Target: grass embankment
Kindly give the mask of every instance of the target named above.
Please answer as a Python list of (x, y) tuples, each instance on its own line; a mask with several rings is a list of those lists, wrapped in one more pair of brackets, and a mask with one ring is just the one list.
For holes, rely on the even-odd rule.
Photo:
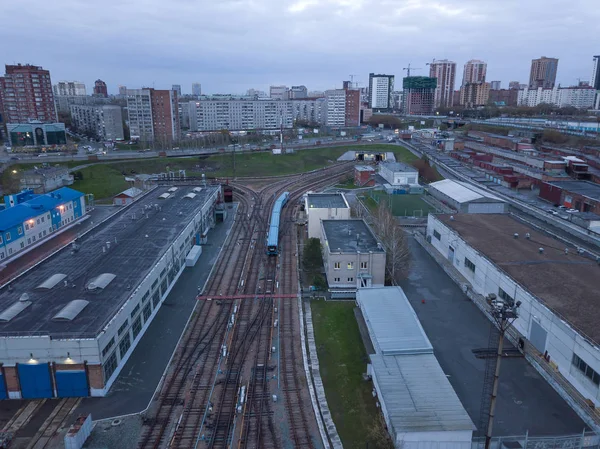
[(380, 447), (374, 434), (381, 432), (379, 413), (372, 395), (372, 384), (363, 380), (362, 375), (366, 371), (367, 355), (360, 334), (354, 313), (354, 302), (337, 302), (313, 301), (311, 305), (320, 370), (324, 385), (327, 401), (338, 432), (345, 448), (351, 448)]
[(422, 199), (422, 195), (411, 194), (389, 195), (383, 191), (374, 191), (365, 198), (366, 204), (373, 212), (378, 204), (377, 200), (381, 203), (391, 206), (391, 211), (394, 216), (407, 216), (426, 217), (429, 212), (435, 212), (435, 208), (431, 206)]

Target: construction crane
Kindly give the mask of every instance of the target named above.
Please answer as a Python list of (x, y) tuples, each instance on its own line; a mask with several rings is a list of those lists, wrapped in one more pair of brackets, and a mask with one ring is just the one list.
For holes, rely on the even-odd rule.
[(411, 70), (421, 70), (421, 68), (412, 68), (411, 66), (411, 62), (410, 64), (409, 62), (408, 67), (402, 69), (407, 71), (407, 77), (410, 77), (411, 75)]

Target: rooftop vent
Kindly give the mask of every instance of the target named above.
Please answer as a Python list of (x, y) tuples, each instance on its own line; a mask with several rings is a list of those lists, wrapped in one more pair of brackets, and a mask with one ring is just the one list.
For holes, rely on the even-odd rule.
[(0, 314), (0, 322), (5, 322), (5, 323), (10, 321), (28, 307), (33, 303), (30, 301), (18, 301), (5, 310)]
[(529, 232), (528, 231), (525, 235), (525, 237), (528, 241), (531, 237), (531, 236)]
[(515, 239), (518, 239), (519, 235), (518, 233), (514, 233), (513, 236)]
[(102, 290), (112, 282), (116, 275), (111, 273), (102, 273), (91, 281), (87, 286), (87, 290), (91, 291), (95, 291)]
[(64, 280), (67, 276), (66, 274), (56, 273), (47, 278), (44, 282), (37, 286), (36, 289), (41, 290), (50, 290), (60, 282)]
[(26, 302), (30, 300), (30, 297), (28, 293), (24, 293), (20, 296), (19, 301), (24, 302)]
[(544, 252), (544, 248), (540, 247), (538, 250), (540, 254), (543, 254)]
[(187, 194), (183, 197), (185, 198), (192, 199), (196, 197), (197, 195), (198, 194), (194, 193), (191, 192)]
[(81, 299), (77, 299), (71, 301), (52, 318), (52, 320), (57, 321), (72, 321), (89, 303), (89, 301)]

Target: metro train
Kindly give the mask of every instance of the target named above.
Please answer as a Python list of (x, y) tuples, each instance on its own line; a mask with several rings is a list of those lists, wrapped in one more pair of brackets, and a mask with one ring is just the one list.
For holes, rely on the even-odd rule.
[(266, 255), (278, 255), (279, 251), (279, 233), (281, 212), (288, 200), (289, 192), (283, 192), (275, 202), (271, 216), (270, 224), (267, 239)]

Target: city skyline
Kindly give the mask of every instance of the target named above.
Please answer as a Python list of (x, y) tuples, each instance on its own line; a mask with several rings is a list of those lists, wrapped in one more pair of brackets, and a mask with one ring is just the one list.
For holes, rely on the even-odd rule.
[[(75, 7), (65, 0), (59, 0), (51, 5), (36, 0), (5, 5), (5, 17), (17, 16), (25, 7), (31, 14), (29, 26), (24, 27), (15, 20), (7, 20), (0, 34), (11, 46), (2, 50), (2, 63), (22, 62), (42, 66), (51, 71), (53, 80), (83, 80), (89, 90), (98, 77), (105, 81), (111, 94), (116, 94), (118, 86), (168, 88), (173, 84), (182, 84), (184, 94), (190, 94), (192, 82), (201, 82), (205, 93), (241, 93), (252, 87), (266, 91), (270, 85), (306, 85), (311, 90), (325, 90), (338, 87), (352, 73), (363, 88), (367, 86), (369, 72), (393, 74), (398, 80), (404, 76), (403, 68), (411, 61), (417, 75), (427, 74), (426, 62), (436, 59), (449, 59), (457, 63), (456, 80), (462, 79), (462, 68), (469, 59), (481, 59), (488, 64), (488, 79), (501, 80), (505, 87), (512, 79), (527, 83), (532, 59), (545, 55), (560, 59), (557, 82), (564, 86), (576, 84), (578, 78), (588, 80), (592, 69), (592, 56), (599, 51), (588, 37), (599, 24), (591, 0), (576, 0), (577, 7), (562, 11), (558, 1), (531, 1), (524, 4), (513, 0), (494, 4), (484, 2), (443, 0), (433, 4), (415, 0), (395, 6), (375, 1), (283, 1), (266, 0), (246, 4), (245, 0), (212, 3), (177, 0), (169, 3), (133, 1), (119, 7), (120, 15), (112, 14), (116, 3), (112, 0), (99, 12), (90, 4), (79, 4)], [(60, 23), (78, 23), (79, 27), (60, 27), (41, 40), (36, 31), (55, 15), (60, 17)], [(376, 42), (399, 42), (409, 38), (420, 45), (405, 46), (393, 51), (386, 45), (372, 45)], [(346, 37), (358, 31), (363, 37), (348, 47)], [(197, 26), (199, 16), (212, 19), (201, 27)], [(568, 33), (578, 45), (561, 38)], [(166, 23), (163, 17), (177, 17)], [(310, 65), (302, 55), (310, 55)], [(589, 14), (574, 13), (587, 9)], [(235, 14), (244, 9), (244, 15)], [(262, 22), (269, 26), (256, 26)]]

